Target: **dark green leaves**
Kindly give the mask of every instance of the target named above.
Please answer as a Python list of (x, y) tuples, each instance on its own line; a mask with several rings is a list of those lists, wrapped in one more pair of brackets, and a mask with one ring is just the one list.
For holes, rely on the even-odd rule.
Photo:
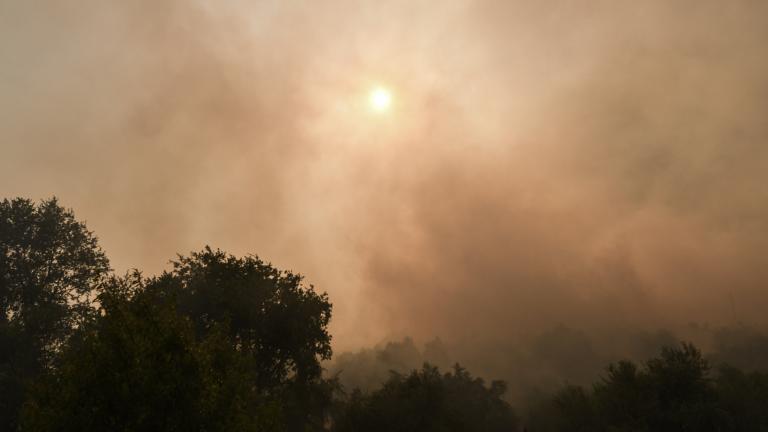
[(107, 258), (98, 245), (96, 237), (80, 222), (76, 220), (72, 212), (63, 208), (53, 199), (36, 204), (26, 199), (0, 200), (0, 389), (0, 430), (13, 430), (27, 383), (52, 363), (56, 353), (76, 329), (95, 317), (94, 301), (99, 287), (110, 271)]
[(352, 393), (346, 409), (339, 419), (337, 429), (342, 432), (366, 431), (371, 432), (382, 431), (423, 432), (438, 431), (454, 432), (467, 431), (515, 431), (517, 426), (517, 419), (511, 408), (501, 397), (505, 390), (505, 384), (494, 381), (489, 388), (482, 379), (474, 378), (464, 369), (457, 365), (452, 372), (441, 374), (436, 367), (425, 364), (421, 370), (405, 375), (394, 373), (381, 389), (365, 395), (358, 391)]

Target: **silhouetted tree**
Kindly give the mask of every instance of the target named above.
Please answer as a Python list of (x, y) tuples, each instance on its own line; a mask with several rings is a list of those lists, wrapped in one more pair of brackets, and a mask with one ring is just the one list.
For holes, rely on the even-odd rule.
[[(119, 279), (110, 275), (109, 263), (93, 235), (54, 199), (35, 204), (23, 199), (0, 201), (0, 431), (259, 431), (418, 432), (517, 431), (518, 418), (503, 397), (507, 386), (498, 380), (487, 386), (458, 365), (447, 374), (426, 363), (421, 370), (403, 373), (428, 357), (446, 362), (447, 352), (438, 340), (428, 345), (423, 354), (410, 339), (341, 358), (340, 369), (357, 373), (357, 381), (372, 385), (385, 380), (381, 388), (343, 395), (338, 379), (323, 379), (321, 362), (332, 356), (328, 327), (332, 307), (326, 294), (319, 294), (297, 274), (280, 270), (254, 256), (239, 258), (211, 248), (177, 258), (172, 269), (157, 277), (143, 278), (137, 271)], [(641, 364), (625, 361), (609, 364), (602, 378), (590, 388), (568, 385), (533, 408), (526, 419), (531, 431), (687, 431), (768, 432), (768, 374), (764, 372), (766, 338), (762, 333), (741, 327), (718, 333), (719, 361), (732, 360), (747, 371), (723, 364), (714, 373), (700, 351), (690, 344), (663, 348), (659, 356)], [(585, 334), (560, 326), (535, 340), (530, 353), (545, 367), (584, 381), (600, 357)], [(645, 342), (643, 350), (672, 336), (659, 333)], [(384, 378), (386, 369), (400, 369)]]
[(279, 385), (289, 378), (300, 381), (313, 380), (321, 375), (320, 360), (331, 358), (330, 336), (327, 329), (331, 314), (331, 307), (326, 294), (317, 294), (311, 286), (302, 285), (303, 276), (287, 271), (281, 271), (254, 256), (239, 258), (206, 247), (203, 251), (179, 258), (173, 265), (173, 270), (149, 282), (150, 289), (159, 290), (177, 296), (179, 312), (190, 317), (198, 334), (204, 335), (213, 326), (225, 326), (237, 349), (252, 356), (257, 364), (258, 384), (266, 388)]
[(308, 424), (317, 429), (322, 428), (325, 420), (325, 410), (332, 386), (322, 380), (320, 361), (331, 358), (330, 336), (327, 329), (331, 314), (331, 305), (326, 294), (318, 294), (312, 286), (303, 286), (301, 275), (279, 270), (255, 256), (239, 258), (206, 248), (173, 263), (173, 270), (149, 282), (149, 288), (167, 293), (177, 299), (178, 311), (190, 318), (198, 335), (203, 338), (213, 329), (223, 329), (232, 343), (232, 348), (250, 358), (252, 373), (252, 385), (267, 396), (280, 399), (284, 409), (292, 411), (287, 416), (291, 430), (303, 430)]
[(92, 326), (76, 335), (62, 354), (59, 367), (53, 369), (34, 387), (25, 407), (22, 426), (25, 431), (183, 431), (277, 430), (279, 408), (261, 402), (249, 383), (249, 360), (232, 349), (227, 334), (213, 329), (201, 340), (197, 339), (191, 321), (176, 312), (175, 302), (161, 292), (145, 288), (143, 281), (137, 274), (123, 280), (113, 279), (112, 286), (100, 297), (103, 316)]
[(29, 200), (19, 199), (0, 201), (0, 390), (0, 429), (14, 431), (26, 384), (51, 363), (54, 354), (76, 328), (94, 316), (93, 302), (96, 296), (96, 289), (110, 271), (107, 258), (98, 245), (96, 237), (80, 222), (76, 220), (72, 212), (61, 207), (55, 198), (35, 204)]
[(718, 398), (718, 407), (728, 415), (727, 430), (735, 432), (745, 432), (749, 431), (768, 432), (768, 372), (746, 372), (727, 365), (722, 365), (719, 369), (715, 382)]
[(455, 362), (451, 360), (447, 347), (438, 337), (425, 343), (421, 350), (410, 337), (406, 337), (399, 341), (389, 341), (371, 348), (360, 350), (356, 352), (345, 352), (335, 355), (333, 363), (329, 367), (329, 371), (337, 375), (340, 383), (343, 387), (351, 389), (358, 388), (364, 392), (371, 391), (378, 388), (389, 378), (392, 371), (404, 374), (421, 367), (425, 362), (443, 368), (450, 368)]
[(136, 274), (123, 279), (113, 279), (99, 296), (100, 317), (73, 337), (61, 356), (60, 365), (40, 380), (26, 404), (24, 429), (36, 431), (62, 430), (58, 425), (65, 425), (73, 431), (128, 430), (134, 431), (153, 430), (273, 430), (302, 431), (323, 429), (336, 383), (321, 378), (320, 360), (330, 356), (330, 337), (327, 332), (331, 309), (327, 296), (302, 285), (300, 276), (278, 270), (254, 257), (238, 258), (207, 248), (201, 252), (178, 258), (173, 270), (155, 278), (145, 279)]
[[(532, 425), (532, 429), (556, 431), (687, 431), (720, 431), (729, 430), (728, 414), (718, 403), (717, 388), (710, 375), (710, 368), (699, 350), (689, 344), (683, 344), (679, 347), (664, 347), (659, 357), (651, 359), (641, 368), (629, 361), (622, 361), (609, 366), (605, 377), (589, 392), (578, 386), (565, 387), (551, 402), (554, 409), (540, 408), (550, 413), (550, 418), (543, 422)], [(533, 418), (543, 419), (541, 415)]]
[(353, 432), (400, 431), (404, 432), (457, 431), (517, 431), (517, 418), (509, 405), (501, 398), (506, 389), (504, 382), (495, 381), (487, 388), (482, 379), (474, 378), (464, 369), (457, 365), (452, 372), (441, 374), (436, 367), (425, 364), (421, 370), (402, 375), (394, 372), (382, 388), (367, 395), (357, 390), (351, 394), (345, 411), (337, 420), (334, 428), (340, 432)]

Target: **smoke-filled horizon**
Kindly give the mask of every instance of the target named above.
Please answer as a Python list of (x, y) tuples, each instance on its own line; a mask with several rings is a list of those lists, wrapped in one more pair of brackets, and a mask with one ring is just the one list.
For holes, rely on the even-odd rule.
[[(134, 268), (159, 273), (172, 258), (208, 244), (235, 254), (255, 253), (279, 267), (301, 272), (335, 304), (331, 328), (336, 348), (351, 349), (406, 335), (450, 340), (507, 339), (562, 324), (581, 329), (673, 327), (690, 322), (768, 324), (764, 311), (768, 303), (768, 110), (767, 3), (752, 0), (652, 2), (483, 1), (479, 0), (368, 2), (239, 1), (29, 2), (0, 1), (0, 196), (40, 199), (56, 195), (95, 231), (118, 272)], [(369, 91), (379, 85), (391, 90), (393, 104), (387, 113), (373, 113), (366, 104)]]

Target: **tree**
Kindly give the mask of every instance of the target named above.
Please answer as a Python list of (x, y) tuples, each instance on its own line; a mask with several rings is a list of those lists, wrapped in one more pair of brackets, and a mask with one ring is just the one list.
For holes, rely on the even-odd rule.
[(326, 327), (330, 318), (331, 306), (325, 295), (303, 285), (301, 276), (278, 270), (255, 257), (239, 258), (206, 248), (202, 252), (179, 258), (172, 271), (147, 280), (137, 274), (121, 279), (112, 279), (99, 294), (100, 317), (79, 330), (62, 353), (59, 365), (38, 382), (26, 405), (24, 429), (35, 431), (67, 430), (96, 431), (187, 430), (216, 431), (220, 430), (299, 431), (322, 429), (335, 383), (321, 378), (320, 360), (330, 356), (330, 339)]
[(0, 201), (0, 389), (0, 429), (14, 431), (26, 384), (50, 364), (55, 353), (79, 325), (94, 317), (93, 303), (97, 287), (110, 272), (109, 264), (95, 237), (82, 222), (77, 221), (72, 211), (62, 208), (55, 198), (35, 204), (26, 198)]
[(628, 361), (620, 361), (607, 367), (607, 376), (594, 386), (594, 402), (596, 411), (600, 414), (600, 422), (612, 425), (619, 425), (626, 430), (647, 430), (649, 419), (659, 407), (656, 402), (653, 388), (649, 376), (640, 369), (635, 363)]
[(649, 418), (650, 427), (654, 430), (720, 430), (715, 390), (710, 374), (711, 370), (709, 364), (703, 357), (701, 351), (691, 344), (684, 343), (679, 348), (667, 347), (662, 348), (660, 357), (649, 360), (646, 365), (646, 374), (650, 385), (654, 406), (654, 414)]
[(552, 401), (554, 420), (548, 418), (546, 428), (541, 425), (532, 425), (532, 429), (561, 431), (568, 430), (613, 431), (727, 431), (727, 417), (717, 402), (717, 389), (710, 375), (710, 368), (700, 351), (691, 344), (683, 344), (678, 347), (663, 347), (659, 357), (651, 359), (642, 368), (627, 360), (608, 365), (607, 375), (594, 385), (591, 392), (576, 386), (565, 387)]
[(320, 361), (331, 358), (331, 337), (327, 330), (332, 308), (326, 293), (318, 294), (311, 285), (305, 287), (302, 276), (289, 271), (282, 271), (254, 256), (239, 258), (207, 247), (187, 257), (180, 256), (173, 264), (173, 270), (149, 282), (149, 288), (172, 294), (176, 297), (179, 312), (190, 318), (198, 335), (203, 338), (214, 328), (223, 328), (236, 350), (251, 358), (253, 384), (265, 397), (278, 398), (286, 409), (292, 409), (292, 413), (286, 417), (293, 423), (292, 429), (302, 430), (309, 423), (316, 429), (322, 428), (325, 418), (325, 403), (330, 397), (330, 386), (322, 380)]
[(22, 430), (37, 431), (186, 431), (271, 430), (278, 413), (265, 404), (261, 404), (248, 382), (248, 360), (233, 351), (225, 333), (213, 329), (203, 340), (197, 340), (191, 321), (176, 312), (174, 301), (160, 292), (148, 289), (139, 275), (135, 274), (124, 279), (114, 279), (109, 289), (100, 298), (102, 317), (92, 326), (76, 334), (62, 354), (60, 364), (34, 386), (24, 411)]
[(225, 326), (237, 349), (252, 356), (257, 363), (258, 386), (268, 388), (282, 384), (289, 378), (299, 381), (311, 381), (321, 375), (320, 361), (331, 357), (330, 335), (327, 330), (331, 315), (331, 305), (326, 294), (317, 294), (312, 286), (303, 286), (303, 276), (287, 271), (282, 271), (254, 256), (240, 258), (206, 247), (202, 252), (193, 253), (188, 257), (181, 256), (173, 264), (173, 270), (149, 282), (150, 288), (176, 295), (180, 312), (190, 317), (198, 334), (205, 335), (213, 326)]
[(728, 365), (721, 365), (718, 370), (718, 375), (715, 380), (719, 408), (728, 414), (728, 430), (736, 432), (744, 432), (751, 431), (768, 432), (768, 372), (746, 372)]
[(517, 418), (509, 405), (501, 398), (506, 390), (505, 383), (496, 380), (487, 388), (482, 379), (474, 378), (464, 369), (456, 365), (452, 372), (441, 374), (436, 367), (425, 364), (421, 370), (402, 375), (394, 372), (382, 388), (367, 395), (357, 390), (353, 392), (342, 415), (337, 420), (335, 429), (340, 432), (364, 431), (368, 432), (385, 431), (419, 432), (442, 431), (448, 432), (471, 431), (517, 431)]

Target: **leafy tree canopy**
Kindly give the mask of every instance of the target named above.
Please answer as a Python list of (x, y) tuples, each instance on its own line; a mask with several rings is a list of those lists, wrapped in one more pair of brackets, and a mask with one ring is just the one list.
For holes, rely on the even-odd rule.
[(474, 378), (464, 369), (456, 365), (452, 372), (441, 374), (436, 367), (425, 364), (423, 368), (406, 375), (394, 373), (381, 389), (366, 395), (358, 391), (352, 394), (346, 410), (338, 421), (337, 430), (343, 432), (350, 431), (384, 431), (421, 432), (440, 431), (450, 432), (469, 431), (517, 431), (517, 419), (511, 407), (501, 398), (507, 388), (502, 381), (494, 381), (487, 387), (482, 379)]
[(722, 366), (715, 375), (699, 350), (689, 343), (675, 347), (664, 347), (659, 356), (648, 361), (641, 366), (629, 361), (621, 361), (610, 365), (604, 378), (589, 391), (577, 386), (566, 386), (552, 399), (551, 404), (545, 404), (531, 414), (531, 430), (550, 431), (715, 431), (768, 431), (768, 381), (766, 374), (757, 372), (747, 373), (728, 366)]
[(213, 328), (225, 328), (236, 349), (252, 357), (257, 371), (257, 385), (263, 388), (271, 388), (284, 383), (290, 378), (307, 382), (320, 377), (321, 372), (320, 361), (331, 357), (331, 337), (327, 330), (331, 314), (331, 305), (326, 294), (318, 294), (312, 286), (303, 286), (301, 275), (278, 269), (254, 256), (240, 258), (206, 247), (202, 252), (193, 253), (188, 257), (181, 256), (173, 264), (173, 270), (148, 282), (148, 288), (175, 297), (180, 312), (191, 319), (198, 334), (205, 335)]
[(52, 361), (55, 353), (75, 329), (94, 317), (93, 303), (98, 288), (110, 272), (109, 264), (95, 237), (82, 222), (77, 221), (71, 211), (60, 206), (55, 198), (36, 204), (28, 199), (0, 200), (0, 390), (0, 430), (13, 430), (16, 426), (17, 417), (27, 382), (32, 379)]
[(319, 430), (323, 427), (334, 386), (321, 378), (320, 360), (330, 356), (330, 338), (326, 328), (330, 318), (331, 306), (325, 294), (317, 294), (312, 287), (303, 285), (301, 276), (278, 270), (255, 257), (238, 258), (209, 248), (188, 257), (179, 257), (172, 270), (156, 277), (146, 279), (135, 273), (124, 278), (113, 278), (99, 294), (100, 317), (74, 336), (61, 356), (60, 365), (39, 381), (26, 405), (24, 429), (35, 431), (65, 430), (57, 425), (67, 425), (73, 431), (106, 430), (129, 431), (158, 430), (200, 431), (233, 430), (298, 431)]

